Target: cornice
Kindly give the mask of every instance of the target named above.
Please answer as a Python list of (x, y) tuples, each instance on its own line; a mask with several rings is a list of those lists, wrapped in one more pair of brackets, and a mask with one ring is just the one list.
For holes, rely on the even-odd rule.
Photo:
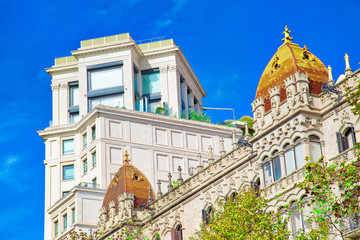
[(136, 44), (134, 41), (127, 41), (129, 42), (124, 42), (120, 44), (119, 43), (113, 44), (107, 44), (97, 45), (93, 47), (89, 48), (80, 48), (77, 50), (71, 51), (72, 55), (76, 58), (78, 58), (78, 56), (82, 56), (91, 54), (105, 52), (115, 50), (132, 47), (132, 46)]
[(65, 72), (78, 71), (78, 67), (77, 62), (76, 64), (66, 65), (61, 65), (57, 66), (55, 65), (50, 68), (45, 68), (46, 71), (51, 77), (54, 73)]

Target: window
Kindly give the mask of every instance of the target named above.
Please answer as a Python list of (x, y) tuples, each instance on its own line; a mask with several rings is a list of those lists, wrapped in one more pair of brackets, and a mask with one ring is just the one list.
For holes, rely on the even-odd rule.
[(93, 188), (97, 188), (97, 178), (95, 178), (92, 180)]
[(156, 108), (161, 106), (161, 91), (160, 76), (159, 69), (151, 69), (147, 70), (141, 71), (142, 77), (142, 99), (143, 103), (140, 102), (140, 106), (139, 109), (143, 111), (150, 112), (155, 112)]
[(75, 208), (73, 208), (72, 211), (72, 224), (75, 224), (75, 220), (76, 220), (75, 216), (76, 216)]
[(286, 168), (286, 174), (289, 174), (296, 170), (296, 166), (294, 152), (292, 148), (291, 149), (289, 144), (288, 143), (285, 147), (285, 154), (284, 153)]
[(74, 179), (74, 165), (66, 165), (68, 166), (63, 166), (63, 180), (70, 180)]
[(91, 128), (92, 136), (92, 140), (96, 139), (96, 125), (95, 125)]
[(343, 152), (352, 147), (355, 146), (356, 142), (355, 134), (353, 126), (351, 126), (344, 131), (344, 134), (339, 133), (341, 132), (336, 132), (336, 133), (338, 148), (339, 153)]
[(203, 208), (202, 213), (202, 218), (205, 225), (209, 224), (211, 219), (213, 215), (212, 207), (210, 205), (208, 208), (204, 210)]
[(68, 110), (70, 114), (70, 122), (73, 123), (78, 122), (80, 118), (79, 117), (79, 86), (78, 82), (70, 82), (69, 85), (69, 110)]
[(67, 228), (67, 214), (63, 215), (63, 230), (66, 230)]
[(74, 153), (74, 139), (71, 139), (67, 140), (63, 140), (63, 154), (67, 154)]
[(86, 132), (83, 136), (83, 147), (84, 149), (87, 145), (87, 134)]
[(92, 153), (92, 167), (95, 167), (96, 165), (96, 159), (97, 161), (96, 156), (96, 151)]
[(303, 231), (309, 228), (310, 228), (310, 224), (308, 221), (308, 219), (310, 215), (310, 209), (307, 205), (307, 199), (305, 196), (301, 201), (303, 210), (301, 213), (298, 208), (298, 207), (294, 201), (291, 207), (292, 214), (291, 212), (291, 219), (292, 233), (294, 237), (298, 232), (299, 230), (303, 230)]
[(284, 148), (285, 152), (284, 154), (285, 160), (285, 164), (286, 174), (290, 174), (297, 169), (299, 169), (303, 167), (305, 163), (303, 153), (302, 145), (300, 142), (300, 138), (297, 138), (295, 141), (295, 146), (290, 146), (290, 144), (286, 144)]
[(55, 233), (54, 231), (56, 237), (57, 235), (58, 237), (59, 229), (59, 223), (57, 219), (54, 223)]
[(295, 158), (296, 164), (297, 169), (298, 169), (302, 168), (305, 164), (305, 161), (303, 153), (302, 143), (298, 142), (300, 143), (296, 143), (294, 149)]
[(180, 224), (178, 225), (174, 228), (172, 229), (171, 234), (172, 234), (171, 239), (174, 240), (183, 240), (182, 227), (182, 225)]
[(123, 75), (122, 62), (116, 62), (88, 67), (88, 92), (89, 110), (100, 104), (115, 107), (123, 107), (124, 105), (123, 93), (124, 93), (123, 79)]
[(69, 192), (70, 191), (63, 191), (62, 193), (62, 197), (66, 196)]
[(86, 157), (83, 161), (83, 172), (85, 175), (88, 171), (88, 162)]
[(274, 155), (275, 155), (272, 159), (267, 161), (264, 165), (264, 175), (265, 185), (269, 185), (272, 182), (279, 180), (281, 177), (282, 176), (280, 159), (277, 152), (275, 152)]
[(309, 144), (310, 158), (314, 161), (315, 161), (319, 160), (322, 156), (322, 152), (320, 140), (319, 138), (313, 135), (312, 135), (310, 136), (309, 137), (310, 141)]

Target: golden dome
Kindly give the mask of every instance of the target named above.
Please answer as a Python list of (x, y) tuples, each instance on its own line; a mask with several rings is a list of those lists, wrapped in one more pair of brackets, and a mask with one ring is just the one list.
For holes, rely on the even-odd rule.
[(297, 44), (291, 42), (292, 38), (289, 35), (290, 31), (285, 27), (285, 35), (284, 42), (278, 49), (267, 65), (260, 79), (255, 98), (256, 99), (264, 96), (265, 107), (265, 111), (268, 111), (271, 107), (269, 97), (269, 90), (276, 86), (280, 86), (280, 102), (286, 99), (285, 85), (284, 80), (297, 72), (308, 74), (308, 78), (310, 82), (309, 89), (310, 93), (317, 94), (321, 93), (321, 87), (323, 83), (328, 81), (328, 73), (327, 69), (320, 59), (310, 52), (308, 50), (306, 46), (302, 48)]
[(134, 204), (134, 209), (139, 208), (142, 204), (146, 205), (148, 200), (149, 192), (149, 186), (151, 189), (151, 196), (154, 201), (155, 195), (152, 187), (149, 181), (144, 174), (131, 164), (129, 162), (127, 151), (125, 151), (124, 160), (123, 164), (115, 174), (105, 194), (102, 206), (107, 208), (106, 209), (108, 213), (108, 205), (111, 201), (115, 201), (116, 211), (118, 211), (117, 207), (118, 203), (117, 197), (125, 192), (134, 194), (135, 201)]

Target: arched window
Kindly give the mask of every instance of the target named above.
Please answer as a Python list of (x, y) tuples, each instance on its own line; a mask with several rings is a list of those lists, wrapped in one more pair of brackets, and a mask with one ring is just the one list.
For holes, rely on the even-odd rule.
[(354, 128), (355, 127), (351, 126), (350, 127), (346, 129), (343, 133), (343, 134), (340, 132), (336, 132), (336, 133), (338, 148), (339, 153), (340, 153), (352, 147), (356, 144), (356, 140), (355, 135)]
[(310, 224), (308, 220), (308, 219), (311, 215), (311, 210), (309, 206), (308, 205), (307, 197), (305, 195), (301, 200), (301, 205), (302, 211), (299, 211), (297, 203), (295, 202), (292, 203), (291, 208), (292, 213), (291, 214), (291, 218), (292, 234), (295, 235), (300, 230), (306, 231), (305, 230), (310, 228)]
[(174, 240), (183, 240), (182, 226), (183, 225), (179, 224), (174, 228), (172, 230), (172, 235), (171, 239)]
[(265, 161), (266, 161), (264, 165), (264, 181), (266, 186), (273, 182), (274, 182), (280, 179), (282, 175), (281, 169), (281, 165), (279, 156), (277, 151), (273, 153), (273, 157), (270, 159), (271, 158), (266, 158)]
[(209, 224), (211, 219), (213, 215), (213, 213), (212, 206), (211, 206), (207, 207), (208, 208), (202, 210), (202, 217), (203, 221), (205, 224), (205, 225)]
[(290, 144), (286, 144), (284, 148), (285, 151), (284, 152), (285, 161), (286, 169), (286, 173), (287, 175), (291, 173), (297, 169), (295, 160), (294, 151), (291, 147)]
[(310, 158), (314, 161), (315, 161), (319, 160), (322, 156), (322, 152), (320, 140), (319, 138), (313, 135), (310, 135), (309, 138), (310, 141), (309, 144)]

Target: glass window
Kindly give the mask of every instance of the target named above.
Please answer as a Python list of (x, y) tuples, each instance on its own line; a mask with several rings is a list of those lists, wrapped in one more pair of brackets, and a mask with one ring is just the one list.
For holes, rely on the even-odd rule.
[(75, 224), (75, 221), (76, 217), (75, 219), (76, 214), (75, 209), (74, 207), (72, 210), (72, 224)]
[(54, 225), (55, 229), (55, 236), (58, 236), (59, 230), (59, 223), (60, 222), (56, 221), (54, 223), (55, 227)]
[(74, 153), (74, 139), (71, 139), (67, 140), (63, 140), (63, 154), (67, 154)]
[(295, 157), (297, 169), (299, 169), (303, 167), (305, 163), (303, 152), (302, 145), (303, 144), (300, 143), (296, 144), (294, 149), (295, 151)]
[(275, 182), (276, 181), (280, 179), (282, 174), (281, 173), (281, 165), (279, 156), (276, 156), (273, 160), (274, 177)]
[(272, 169), (271, 162), (269, 161), (265, 163), (264, 168), (265, 184), (267, 186), (271, 183), (273, 182), (272, 171), (271, 167)]
[(83, 162), (83, 171), (85, 175), (88, 171), (88, 166), (87, 157)]
[(95, 125), (91, 128), (92, 132), (92, 139), (93, 141), (96, 137), (96, 125)]
[(77, 85), (70, 85), (70, 106), (78, 106), (79, 104), (79, 86)]
[(63, 217), (63, 229), (66, 230), (67, 228), (67, 215), (66, 213)]
[(65, 196), (69, 193), (69, 191), (65, 191), (63, 192), (62, 193), (63, 198)]
[(92, 153), (92, 166), (95, 167), (96, 165), (97, 160), (96, 162), (97, 159), (95, 158), (97, 158), (96, 153), (96, 151)]
[(153, 113), (155, 112), (157, 107), (161, 107), (161, 100), (159, 99), (160, 100), (153, 101), (149, 101), (148, 106), (148, 112), (153, 112)]
[(313, 161), (318, 161), (322, 156), (321, 144), (318, 142), (314, 142), (310, 141), (309, 145), (310, 157)]
[(80, 116), (78, 112), (73, 112), (75, 113), (70, 113), (70, 123), (75, 123), (79, 121), (80, 120)]
[(292, 231), (293, 235), (297, 235), (295, 234), (301, 229), (303, 229), (301, 215), (299, 211), (298, 212), (298, 208), (294, 203), (293, 206), (291, 208), (292, 212), (291, 215), (291, 219)]
[(285, 157), (286, 170), (286, 174), (289, 174), (296, 170), (294, 155), (293, 151), (290, 147), (290, 149), (286, 150), (284, 155)]
[(113, 94), (115, 95), (104, 96), (92, 98), (90, 100), (90, 109), (92, 109), (98, 105), (103, 105), (120, 108), (124, 106), (124, 103), (123, 94)]
[(74, 165), (66, 165), (68, 166), (63, 166), (63, 180), (69, 180), (74, 179)]
[(115, 87), (124, 85), (123, 84), (123, 79), (122, 66), (115, 66), (113, 67), (103, 68), (89, 71), (90, 73), (89, 90), (96, 90)]
[(93, 188), (97, 188), (97, 178), (95, 178), (92, 180), (93, 186)]
[(85, 148), (87, 145), (87, 134), (86, 132), (83, 136), (83, 147)]
[(142, 73), (142, 91), (144, 95), (147, 94), (149, 94), (161, 92), (160, 77), (160, 73), (158, 72), (152, 72), (148, 73)]

